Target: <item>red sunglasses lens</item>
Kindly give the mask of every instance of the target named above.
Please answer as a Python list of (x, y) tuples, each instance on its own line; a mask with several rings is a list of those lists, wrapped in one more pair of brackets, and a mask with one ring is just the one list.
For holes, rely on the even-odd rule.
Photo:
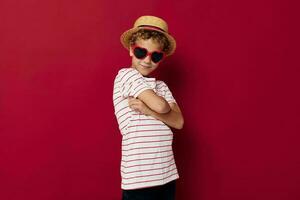
[(133, 52), (136, 58), (141, 59), (146, 57), (147, 55), (147, 50), (143, 48), (137, 47), (135, 47)]
[(162, 60), (164, 55), (163, 54), (162, 52), (153, 52), (151, 56), (152, 61), (155, 63), (157, 63)]

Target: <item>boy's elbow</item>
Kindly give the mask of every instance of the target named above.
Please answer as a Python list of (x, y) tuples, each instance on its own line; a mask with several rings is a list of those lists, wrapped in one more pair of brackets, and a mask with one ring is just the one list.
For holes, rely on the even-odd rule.
[(181, 130), (183, 128), (184, 124), (184, 120), (182, 117), (177, 124), (176, 127), (176, 129)]
[(179, 125), (177, 129), (179, 130), (183, 129), (183, 124)]

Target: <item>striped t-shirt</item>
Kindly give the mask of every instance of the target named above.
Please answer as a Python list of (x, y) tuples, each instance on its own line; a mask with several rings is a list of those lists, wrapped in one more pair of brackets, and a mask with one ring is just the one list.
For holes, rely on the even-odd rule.
[(161, 121), (156, 119), (151, 116), (147, 116), (138, 112), (131, 110), (128, 103), (128, 97), (136, 97), (145, 90), (151, 89), (158, 95), (165, 98), (168, 103), (176, 103), (169, 88), (163, 81), (159, 81), (154, 78), (143, 77), (135, 68), (123, 68), (118, 73), (115, 79), (114, 83), (113, 100), (115, 113), (121, 134), (122, 134), (122, 149), (121, 172), (122, 181), (121, 188), (127, 190), (143, 188), (162, 185), (179, 178), (172, 149), (173, 134), (170, 128)]

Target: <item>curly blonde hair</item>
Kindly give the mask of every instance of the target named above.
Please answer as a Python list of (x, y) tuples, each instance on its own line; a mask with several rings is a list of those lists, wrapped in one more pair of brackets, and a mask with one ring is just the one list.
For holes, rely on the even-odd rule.
[(134, 33), (133, 33), (130, 39), (130, 45), (134, 45), (137, 40), (139, 39), (143, 39), (145, 40), (150, 39), (150, 38), (159, 43), (159, 44), (162, 48), (162, 51), (167, 52), (169, 51), (170, 45), (168, 39), (161, 33), (157, 31), (144, 29), (141, 29)]

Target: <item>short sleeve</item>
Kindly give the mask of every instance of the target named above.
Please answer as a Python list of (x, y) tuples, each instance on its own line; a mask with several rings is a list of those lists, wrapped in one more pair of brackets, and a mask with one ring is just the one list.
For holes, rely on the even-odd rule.
[(144, 91), (148, 89), (152, 89), (147, 83), (143, 76), (135, 69), (133, 68), (127, 68), (119, 71), (118, 75), (120, 80), (119, 85), (121, 95), (125, 98), (131, 97), (135, 97), (135, 98)]
[(159, 81), (156, 87), (157, 93), (160, 96), (164, 97), (167, 102), (170, 103), (176, 103), (176, 101), (172, 94), (172, 93), (167, 85), (163, 81)]

